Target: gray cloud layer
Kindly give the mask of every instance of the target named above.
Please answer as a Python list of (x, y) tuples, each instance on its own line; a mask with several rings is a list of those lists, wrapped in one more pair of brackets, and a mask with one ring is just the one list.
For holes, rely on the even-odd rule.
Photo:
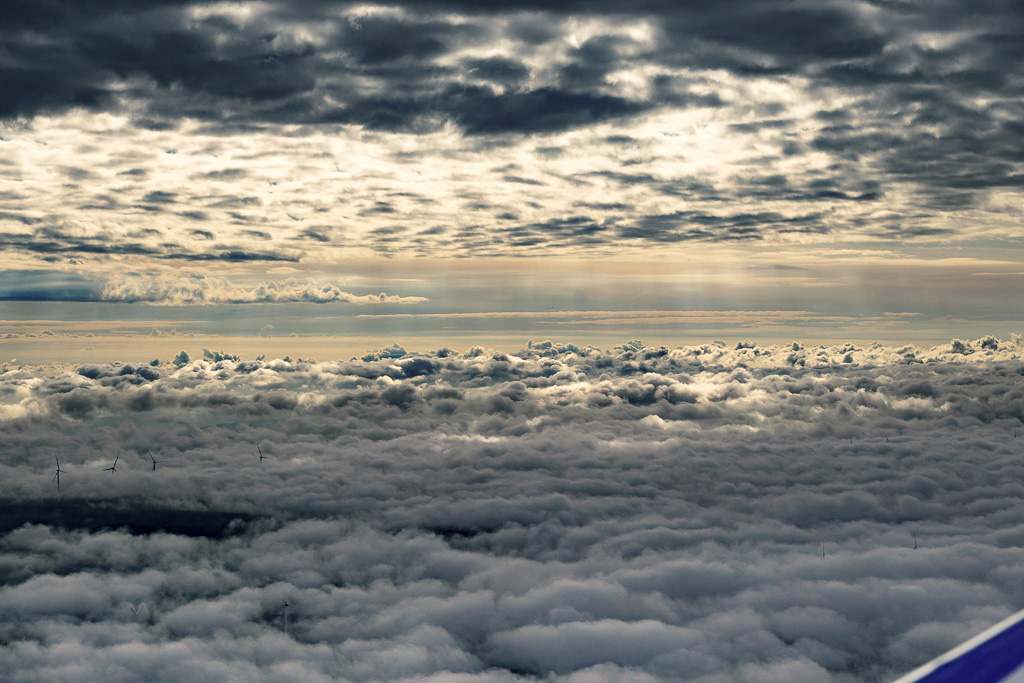
[[(242, 360), (225, 353), (147, 365), (83, 365), (70, 370), (6, 367), (0, 377), (5, 474), (0, 485), (6, 534), (0, 542), (0, 665), (12, 680), (194, 680), (697, 681), (871, 681), (891, 679), (1024, 605), (1021, 576), (1024, 511), (1019, 435), (1024, 440), (1021, 341), (985, 338), (935, 347), (707, 345), (668, 350), (632, 342), (609, 352), (541, 341), (514, 355), (478, 350), (413, 354), (396, 345), (347, 362)], [(64, 472), (59, 493), (52, 481), (56, 455)], [(119, 451), (118, 473), (104, 472)]]
[[(351, 214), (309, 215), (306, 196), (262, 227), (265, 193), (254, 191), (263, 175), (245, 163), (192, 173), (190, 180), (159, 186), (161, 163), (138, 150), (117, 161), (117, 181), (78, 205), (106, 225), (125, 213), (162, 220), (153, 234), (67, 230), (67, 216), (45, 214), (13, 186), (3, 245), (42, 258), (116, 256), (217, 261), (296, 260), (320, 244), (354, 244), (378, 252), (505, 254), (530, 249), (567, 250), (698, 241), (733, 242), (844, 233), (871, 240), (952, 237), (1001, 229), (1001, 217), (1017, 211), (1007, 198), (1020, 192), (1024, 134), (1022, 14), (1016, 2), (777, 2), (766, 0), (631, 3), (628, 14), (616, 3), (402, 2), (387, 7), (316, 1), (209, 6), (192, 3), (19, 2), (0, 28), (0, 118), (14, 122), (79, 110), (126, 115), (130, 132), (177, 140), (285, 135), (292, 137), (346, 130), (417, 137), (454, 129), (463, 137), (453, 158), (491, 153), (540, 139), (506, 161), (530, 159), (526, 167), (486, 169), (489, 190), (461, 186), (439, 214), (430, 192), (367, 193), (350, 212), (373, 224), (363, 233), (344, 229)], [(662, 150), (673, 135), (703, 128), (725, 147), (693, 154), (720, 158), (717, 175), (677, 167), (686, 150)], [(391, 163), (431, 159), (431, 153), (407, 142), (356, 175), (374, 177)], [(532, 185), (549, 207), (572, 186), (579, 205), (532, 212), (521, 185)], [(602, 148), (561, 140), (558, 135), (604, 125)], [(66, 166), (52, 169), (73, 185), (97, 178), (97, 169)], [(644, 128), (650, 116), (706, 111), (705, 118)], [(574, 153), (589, 149), (604, 158), (597, 169)], [(280, 238), (273, 248), (250, 241), (253, 232)], [(315, 157), (311, 153), (295, 177), (303, 178)], [(336, 169), (348, 167), (351, 157), (339, 154)]]
[(375, 295), (355, 295), (333, 284), (310, 281), (303, 283), (293, 278), (281, 281), (267, 281), (253, 287), (241, 286), (223, 278), (193, 274), (168, 277), (144, 277), (140, 276), (114, 279), (107, 282), (99, 296), (101, 301), (166, 305), (202, 305), (248, 303), (290, 303), (411, 304), (427, 302), (425, 297), (389, 295), (383, 292)]
[(252, 286), (237, 283), (225, 278), (195, 272), (118, 275), (91, 280), (74, 273), (59, 273), (44, 271), (15, 271), (0, 273), (0, 300), (25, 301), (57, 301), (135, 303), (165, 306), (233, 304), (284, 303), (407, 304), (425, 303), (429, 299), (419, 296), (403, 296), (384, 293), (357, 295), (343, 290), (338, 285), (310, 280), (301, 282), (294, 278), (264, 281)]

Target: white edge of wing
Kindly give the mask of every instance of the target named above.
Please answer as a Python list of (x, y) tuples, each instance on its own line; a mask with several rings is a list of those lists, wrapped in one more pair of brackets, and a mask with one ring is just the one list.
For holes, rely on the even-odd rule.
[(983, 632), (898, 679), (892, 683), (913, 683), (943, 665), (972, 650), (1020, 621), (1024, 620), (1024, 609), (991, 627)]

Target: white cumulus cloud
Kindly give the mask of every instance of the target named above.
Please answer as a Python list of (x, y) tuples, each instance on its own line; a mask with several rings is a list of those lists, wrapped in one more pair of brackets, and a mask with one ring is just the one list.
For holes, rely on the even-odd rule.
[(143, 303), (155, 305), (195, 305), (269, 303), (330, 303), (365, 304), (413, 304), (426, 302), (428, 298), (417, 296), (400, 296), (385, 293), (358, 295), (345, 291), (333, 284), (311, 281), (301, 282), (293, 278), (262, 282), (254, 286), (239, 285), (225, 278), (199, 274), (145, 277), (129, 276), (106, 281), (99, 298), (108, 302)]
[[(985, 338), (927, 348), (842, 345), (824, 347), (709, 344), (671, 349), (630, 342), (612, 350), (542, 341), (512, 355), (481, 349), (416, 353), (397, 345), (349, 361), (249, 360), (223, 350), (154, 364), (88, 364), (69, 369), (4, 366), (0, 381), (4, 476), (0, 482), (0, 668), (13, 680), (458, 681), (794, 682), (853, 683), (893, 679), (1024, 606), (1024, 409), (1021, 343)], [(120, 453), (117, 473), (104, 471)]]

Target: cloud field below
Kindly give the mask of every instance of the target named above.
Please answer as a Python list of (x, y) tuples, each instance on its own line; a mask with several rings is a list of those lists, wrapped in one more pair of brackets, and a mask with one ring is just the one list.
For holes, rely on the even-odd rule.
[(513, 354), (478, 349), (412, 354), (395, 345), (347, 362), (245, 360), (226, 354), (148, 364), (84, 364), (71, 369), (3, 366), (0, 381), (4, 476), (0, 480), (0, 612), (0, 666), (12, 681), (106, 680), (283, 681), (778, 681), (846, 683), (891, 680), (1024, 606), (1024, 535), (1022, 342), (990, 337), (933, 347), (703, 345), (671, 349), (630, 342), (609, 351), (543, 341)]

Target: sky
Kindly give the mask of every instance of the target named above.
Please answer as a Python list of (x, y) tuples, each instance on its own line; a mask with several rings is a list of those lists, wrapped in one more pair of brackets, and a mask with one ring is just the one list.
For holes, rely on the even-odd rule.
[(758, 0), (591, 2), (408, 0), (383, 5), (304, 0), (250, 2), (7, 0), (0, 21), (0, 615), (0, 671), (13, 683), (85, 681), (521, 683), (888, 683), (1024, 607), (1024, 333), (1023, 329), (1024, 6), (1020, 1)]
[(33, 362), (168, 358), (180, 349), (230, 348), (235, 352), (350, 357), (396, 341), (422, 351), (479, 344), (512, 352), (534, 338), (611, 347), (632, 338), (668, 345), (722, 340), (929, 343), (1019, 332), (1024, 265), (1021, 237), (1024, 82), (1020, 2), (730, 0), (723, 2), (592, 2), (414, 1), (377, 5), (310, 0), (231, 3), (14, 0), (0, 25), (0, 314), (5, 358)]

